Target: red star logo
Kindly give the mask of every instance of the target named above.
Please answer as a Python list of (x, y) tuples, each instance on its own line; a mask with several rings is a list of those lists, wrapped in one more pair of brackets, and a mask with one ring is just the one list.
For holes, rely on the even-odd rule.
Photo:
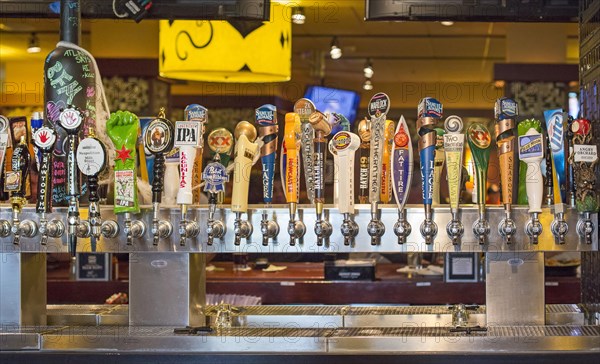
[(126, 163), (127, 159), (132, 159), (131, 152), (131, 150), (125, 148), (125, 145), (123, 145), (121, 149), (116, 151), (117, 154), (116, 159), (118, 159), (122, 160), (122, 163)]

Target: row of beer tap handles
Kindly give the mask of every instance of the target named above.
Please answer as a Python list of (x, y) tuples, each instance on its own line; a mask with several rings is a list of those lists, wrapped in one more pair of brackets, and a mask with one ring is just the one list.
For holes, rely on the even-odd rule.
[[(371, 204), (371, 220), (366, 228), (373, 245), (378, 245), (386, 227), (380, 219), (380, 202), (389, 203), (393, 194), (400, 215), (393, 229), (399, 244), (405, 243), (412, 230), (404, 209), (409, 194), (413, 170), (412, 141), (407, 123), (402, 116), (396, 127), (387, 118), (391, 101), (385, 93), (378, 93), (368, 102), (369, 119), (359, 122), (357, 134), (350, 132), (350, 122), (341, 114), (320, 112), (309, 99), (299, 99), (294, 106), (294, 112), (286, 114), (280, 171), (290, 217), (287, 229), (290, 246), (302, 241), (307, 226), (296, 217), (300, 195), (300, 165), (304, 167), (308, 199), (314, 203), (316, 214), (315, 233), (318, 245), (328, 244), (333, 228), (324, 215), (325, 193), (325, 163), (327, 151), (334, 156), (334, 203), (343, 217), (341, 229), (345, 245), (352, 245), (360, 229), (354, 220), (354, 162), (356, 151), (360, 152), (359, 202)], [(236, 246), (253, 234), (252, 224), (241, 218), (247, 211), (251, 167), (261, 158), (262, 165), (263, 199), (265, 208), (262, 214), (261, 229), (264, 246), (279, 235), (279, 224), (268, 216), (272, 201), (278, 142), (277, 109), (271, 104), (256, 109), (256, 127), (245, 120), (237, 124), (234, 134), (235, 139), (234, 164), (226, 166), (231, 146), (231, 134), (222, 128), (212, 131), (208, 144), (215, 157), (202, 169), (202, 151), (208, 110), (194, 103), (185, 109), (185, 120), (173, 123), (165, 117), (164, 109), (147, 125), (142, 138), (145, 149), (154, 156), (152, 192), (153, 215), (151, 229), (154, 245), (171, 236), (174, 230), (172, 223), (159, 217), (165, 174), (165, 156), (176, 150), (179, 157), (179, 171), (177, 203), (182, 209), (178, 230), (181, 245), (198, 236), (201, 228), (196, 220), (188, 218), (188, 208), (196, 202), (194, 196), (201, 185), (208, 195), (209, 207), (206, 231), (209, 245), (225, 236), (227, 226), (215, 217), (217, 203), (233, 171), (231, 211), (235, 213), (234, 229)], [(40, 215), (39, 225), (31, 220), (19, 221), (19, 215), (25, 202), (25, 186), (29, 165), (29, 152), (23, 139), (13, 150), (11, 170), (6, 173), (6, 188), (11, 194), (13, 222), (0, 221), (0, 236), (13, 235), (15, 244), (19, 244), (20, 236), (34, 237), (39, 231), (42, 245), (50, 238), (60, 238), (66, 231), (70, 252), (76, 252), (77, 238), (90, 238), (93, 251), (100, 236), (115, 238), (119, 233), (119, 225), (113, 220), (102, 221), (99, 208), (98, 177), (108, 165), (106, 148), (90, 128), (88, 135), (80, 140), (80, 131), (85, 115), (75, 107), (70, 106), (61, 111), (59, 123), (66, 131), (67, 174), (66, 187), (69, 203), (66, 227), (60, 219), (47, 220), (47, 216), (52, 210), (52, 153), (56, 138), (55, 130), (45, 126), (35, 131), (32, 138), (41, 154), (36, 211)], [(419, 230), (427, 244), (432, 244), (438, 231), (433, 215), (432, 204), (439, 203), (439, 182), (442, 167), (445, 161), (452, 219), (446, 229), (454, 244), (459, 244), (464, 231), (460, 218), (459, 202), (461, 192), (465, 136), (475, 164), (476, 192), (479, 215), (472, 231), (484, 245), (491, 228), (486, 219), (487, 172), (492, 141), (490, 131), (481, 123), (471, 123), (463, 135), (463, 122), (457, 115), (446, 118), (443, 129), (435, 128), (443, 113), (442, 103), (427, 96), (418, 105), (417, 134), (425, 218)], [(548, 147), (538, 121), (527, 120), (519, 124), (519, 137), (515, 134), (518, 106), (512, 99), (503, 98), (496, 101), (495, 125), (505, 217), (497, 229), (508, 245), (517, 229), (511, 213), (514, 168), (514, 149), (518, 147), (519, 159), (526, 163), (526, 189), (531, 217), (524, 230), (535, 245), (543, 229), (539, 219), (544, 192), (541, 164)], [(114, 213), (124, 215), (123, 231), (129, 245), (146, 234), (146, 223), (131, 217), (140, 212), (138, 203), (136, 159), (139, 119), (131, 112), (119, 111), (112, 114), (106, 125), (107, 135), (115, 146), (114, 173)], [(562, 112), (546, 114), (550, 143), (559, 143), (559, 148), (552, 148), (554, 161), (546, 166), (560, 169), (566, 158), (559, 153), (569, 141), (564, 138)], [(557, 243), (562, 244), (567, 230), (560, 190), (554, 191), (547, 178), (548, 204), (554, 204), (555, 219), (551, 227)], [(82, 174), (87, 178), (89, 194), (89, 214), (87, 220), (81, 220), (78, 213)], [(589, 211), (580, 211), (584, 217), (576, 228), (589, 244), (594, 230)], [(589, 120), (580, 119), (567, 127), (578, 134), (590, 134)], [(340, 125), (341, 130), (328, 141), (333, 125)], [(572, 177), (570, 184), (573, 204), (575, 191)]]

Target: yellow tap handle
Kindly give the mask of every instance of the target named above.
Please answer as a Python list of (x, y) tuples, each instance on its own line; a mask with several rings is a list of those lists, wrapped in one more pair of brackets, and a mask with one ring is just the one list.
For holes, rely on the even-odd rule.
[(256, 138), (256, 130), (253, 125), (247, 122), (239, 122), (234, 134), (237, 138), (235, 149), (233, 184), (231, 207), (232, 212), (239, 212), (243, 213), (247, 211), (250, 176), (254, 158), (259, 150), (258, 144), (253, 142)]
[(298, 152), (298, 143), (297, 132), (301, 123), (299, 115), (295, 113), (287, 113), (285, 117), (284, 139), (285, 141), (287, 152), (287, 159), (285, 175), (286, 187), (286, 197), (288, 203), (298, 203), (298, 181), (299, 183), (298, 174), (299, 167)]
[(389, 203), (391, 200), (392, 189), (391, 186), (391, 179), (392, 169), (391, 160), (392, 146), (393, 140), (395, 133), (395, 125), (394, 121), (390, 120), (386, 120), (385, 128), (384, 133), (384, 143), (382, 167), (380, 201), (385, 204)]

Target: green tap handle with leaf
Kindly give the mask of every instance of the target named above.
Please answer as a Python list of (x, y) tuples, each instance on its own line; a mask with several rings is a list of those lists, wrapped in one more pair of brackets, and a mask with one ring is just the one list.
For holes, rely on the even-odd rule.
[(137, 194), (137, 166), (136, 162), (137, 154), (136, 144), (138, 139), (139, 129), (139, 118), (134, 114), (127, 111), (118, 111), (113, 113), (107, 123), (107, 133), (115, 146), (114, 187), (114, 211), (116, 214), (123, 213), (139, 213), (139, 208)]

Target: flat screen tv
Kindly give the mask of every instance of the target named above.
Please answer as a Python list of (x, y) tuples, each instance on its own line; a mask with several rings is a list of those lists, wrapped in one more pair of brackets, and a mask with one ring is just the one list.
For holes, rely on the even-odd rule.
[[(324, 113), (329, 112), (335, 112), (344, 115), (349, 121), (352, 126), (355, 121), (360, 103), (360, 94), (354, 91), (315, 85), (316, 86), (308, 86), (306, 91), (304, 97), (310, 99), (315, 105), (318, 110)], [(336, 127), (332, 130), (332, 134), (338, 132), (340, 127)]]

